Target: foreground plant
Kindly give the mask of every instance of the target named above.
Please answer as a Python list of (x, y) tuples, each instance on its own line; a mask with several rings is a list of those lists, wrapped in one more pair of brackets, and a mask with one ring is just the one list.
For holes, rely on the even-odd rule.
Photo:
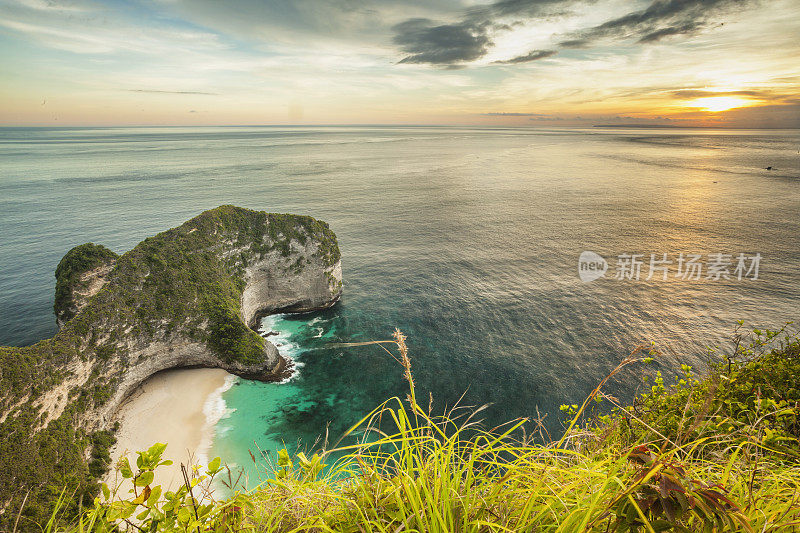
[[(214, 501), (213, 482), (223, 469), (218, 458), (205, 470), (184, 467), (184, 484), (178, 491), (162, 493), (154, 479), (165, 445), (159, 444), (140, 454), (135, 469), (123, 461), (119, 471), (132, 486), (128, 494), (112, 494), (107, 488), (73, 528), (92, 532), (113, 530), (207, 532), (217, 531), (468, 532), (505, 531), (580, 532), (742, 531), (775, 532), (800, 531), (800, 468), (791, 455), (777, 453), (761, 439), (742, 439), (742, 434), (762, 435), (758, 429), (734, 435), (703, 426), (703, 431), (674, 433), (671, 425), (635, 410), (623, 410), (600, 422), (581, 422), (588, 406), (603, 395), (599, 386), (581, 407), (575, 406), (566, 434), (557, 443), (537, 444), (520, 434), (524, 419), (489, 430), (482, 429), (471, 414), (460, 418), (455, 410), (443, 416), (432, 416), (430, 403), (425, 409), (418, 403), (405, 337), (396, 330), (392, 340), (360, 344), (381, 346), (401, 364), (410, 390), (406, 399), (390, 398), (352, 427), (346, 434), (357, 439), (356, 444), (325, 450), (310, 457), (281, 450), (267, 482), (248, 492), (236, 492), (224, 501)], [(699, 380), (674, 389), (654, 390), (666, 402), (671, 393), (684, 402), (684, 388), (703, 389)], [(796, 341), (780, 348), (790, 358), (796, 353)], [(622, 365), (643, 361), (648, 357), (630, 357)], [(777, 419), (760, 416), (752, 422)]]

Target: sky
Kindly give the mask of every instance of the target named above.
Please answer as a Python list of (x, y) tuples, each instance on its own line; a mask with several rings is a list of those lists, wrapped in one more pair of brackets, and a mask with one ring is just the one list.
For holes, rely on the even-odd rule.
[(756, 128), (800, 128), (800, 0), (147, 0), (135, 1), (51, 0), (0, 0), (0, 126), (130, 125), (371, 124), (419, 124), (547, 127), (608, 124)]

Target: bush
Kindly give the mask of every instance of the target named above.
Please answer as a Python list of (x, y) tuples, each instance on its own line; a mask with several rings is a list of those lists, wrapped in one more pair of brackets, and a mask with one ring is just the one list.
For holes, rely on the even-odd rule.
[(59, 263), (55, 271), (56, 283), (54, 305), (54, 313), (65, 322), (74, 315), (72, 308), (74, 304), (72, 296), (74, 290), (79, 284), (80, 275), (117, 259), (118, 255), (104, 246), (91, 243), (87, 243), (75, 247), (68, 251)]
[(741, 444), (756, 445), (777, 459), (795, 461), (800, 457), (800, 425), (797, 420), (800, 395), (797, 379), (800, 374), (800, 344), (797, 334), (787, 334), (785, 328), (777, 331), (754, 331), (742, 335), (740, 325), (735, 332), (732, 350), (719, 360), (710, 362), (708, 374), (700, 380), (689, 365), (682, 365), (682, 372), (672, 385), (665, 385), (661, 372), (657, 372), (649, 391), (637, 398), (631, 407), (618, 407), (610, 414), (596, 418), (594, 430), (602, 442), (609, 438), (618, 439), (622, 445), (631, 445), (636, 442), (654, 442), (680, 447), (687, 442), (704, 440), (703, 452), (716, 453)]

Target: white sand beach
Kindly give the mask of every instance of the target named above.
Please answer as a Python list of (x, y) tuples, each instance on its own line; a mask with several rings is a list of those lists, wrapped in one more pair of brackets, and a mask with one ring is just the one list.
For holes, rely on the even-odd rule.
[[(147, 449), (156, 442), (168, 443), (163, 459), (172, 459), (173, 465), (160, 467), (156, 476), (156, 483), (161, 484), (164, 489), (174, 488), (183, 481), (179, 464), (204, 464), (213, 438), (213, 426), (220, 415), (221, 394), (232, 384), (233, 376), (222, 370), (200, 368), (168, 370), (155, 375), (142, 384), (122, 406), (117, 416), (121, 426), (116, 434), (117, 443), (111, 452), (112, 467), (105, 480), (111, 488), (124, 481), (113, 467), (121, 457), (127, 456), (135, 470), (136, 451)], [(123, 483), (123, 492), (130, 487)]]

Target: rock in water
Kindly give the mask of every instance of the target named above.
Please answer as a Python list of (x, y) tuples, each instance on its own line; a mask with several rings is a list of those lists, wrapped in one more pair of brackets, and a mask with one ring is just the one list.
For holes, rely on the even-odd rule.
[[(55, 311), (61, 329), (54, 337), (29, 347), (0, 347), (0, 509), (18, 509), (27, 490), (31, 491), (25, 511), (32, 519), (46, 518), (48, 498), (65, 486), (82, 494), (91, 494), (97, 477), (105, 471), (113, 416), (122, 401), (148, 377), (164, 369), (192, 366), (217, 367), (250, 379), (281, 380), (290, 370), (274, 346), (253, 330), (261, 316), (275, 312), (305, 312), (329, 307), (339, 299), (342, 289), (340, 254), (336, 238), (327, 224), (310, 217), (260, 212), (224, 205), (205, 212), (178, 227), (148, 238), (122, 256), (92, 242), (69, 251), (58, 266)], [(0, 515), (0, 529), (5, 529), (8, 512)]]

